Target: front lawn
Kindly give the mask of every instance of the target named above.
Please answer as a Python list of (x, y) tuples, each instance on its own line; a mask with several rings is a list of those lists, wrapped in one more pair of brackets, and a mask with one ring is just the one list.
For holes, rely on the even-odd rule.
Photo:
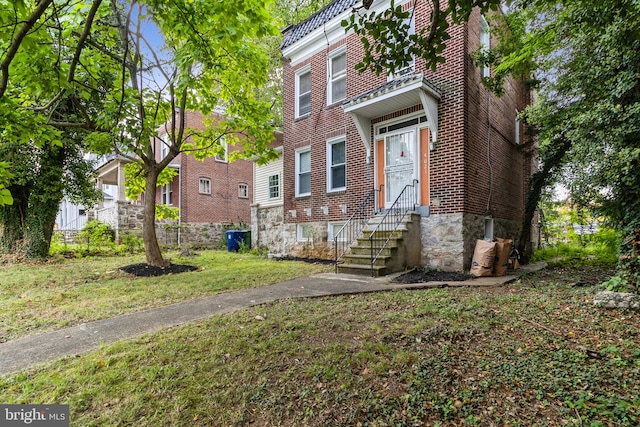
[(0, 379), (0, 390), (4, 403), (70, 403), (72, 425), (203, 426), (410, 426), (427, 425), (458, 426), (470, 425), (487, 426), (640, 426), (640, 313), (593, 308), (591, 301), (598, 282), (611, 272), (588, 269), (554, 268), (524, 277), (516, 283), (493, 288), (448, 288), (282, 301), (227, 314), (107, 346), (88, 354)]
[(197, 266), (197, 271), (149, 278), (135, 277), (123, 272), (118, 268), (145, 261), (143, 256), (92, 257), (68, 260), (61, 258), (44, 263), (0, 264), (0, 343), (30, 334), (45, 332), (108, 317), (164, 305), (198, 297), (270, 284), (331, 269), (327, 266), (288, 261), (275, 261), (251, 254), (210, 251), (199, 251), (195, 256), (181, 257), (178, 252), (168, 254), (173, 263)]

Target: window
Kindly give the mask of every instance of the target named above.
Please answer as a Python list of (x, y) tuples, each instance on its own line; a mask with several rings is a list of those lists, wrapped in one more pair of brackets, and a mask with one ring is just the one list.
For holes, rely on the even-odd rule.
[(515, 126), (515, 133), (514, 140), (515, 144), (520, 144), (520, 121), (517, 109), (516, 111)]
[(313, 228), (312, 224), (308, 223), (303, 223), (305, 224), (298, 224), (297, 229), (297, 240), (300, 241), (313, 241)]
[(165, 134), (162, 138), (158, 138), (160, 145), (161, 155), (161, 159), (164, 159), (169, 153), (169, 148), (171, 144), (171, 140), (169, 134)]
[(211, 194), (211, 180), (207, 178), (200, 178), (199, 181), (199, 193), (202, 194)]
[(241, 198), (245, 198), (245, 199), (249, 197), (249, 188), (247, 184), (243, 183), (240, 183), (238, 187), (238, 197)]
[[(345, 222), (331, 222), (329, 223), (328, 224), (328, 239), (329, 241), (333, 241), (345, 224)], [(343, 233), (340, 237), (339, 235), (338, 241), (346, 241), (346, 235), (344, 231)]]
[(221, 153), (215, 156), (215, 160), (219, 162), (224, 162), (224, 163), (228, 162), (228, 146), (223, 136), (220, 141)]
[(311, 156), (310, 147), (296, 151), (295, 166), (296, 173), (295, 192), (295, 196), (306, 196), (311, 194)]
[(161, 187), (161, 203), (167, 205), (172, 205), (172, 185), (173, 184), (169, 183)]
[[(490, 47), (490, 29), (488, 24), (484, 16), (481, 16), (480, 27), (480, 49), (485, 53), (489, 51)], [(490, 77), (490, 67), (488, 63), (485, 63), (481, 71), (481, 75), (484, 79), (484, 77)]]
[(310, 113), (311, 109), (311, 78), (310, 67), (308, 66), (296, 73), (295, 94), (296, 98), (295, 109), (295, 116), (296, 118), (304, 116)]
[(484, 240), (493, 241), (494, 237), (494, 219), (492, 218), (485, 218), (484, 221)]
[(280, 174), (277, 174), (269, 176), (268, 180), (269, 190), (269, 199), (279, 199), (280, 197)]
[(346, 48), (342, 48), (330, 54), (328, 60), (328, 104), (332, 104), (346, 98)]
[[(414, 71), (415, 59), (412, 55), (408, 63), (404, 67), (395, 70), (395, 73), (388, 75), (388, 80), (391, 80), (400, 76), (406, 75), (411, 73)], [(403, 25), (406, 26), (408, 25), (407, 36), (415, 35), (415, 29), (413, 16), (415, 15), (412, 13), (409, 18), (408, 18), (403, 21)]]
[(327, 192), (344, 190), (346, 187), (346, 147), (345, 138), (341, 137), (340, 139), (331, 140), (327, 142)]

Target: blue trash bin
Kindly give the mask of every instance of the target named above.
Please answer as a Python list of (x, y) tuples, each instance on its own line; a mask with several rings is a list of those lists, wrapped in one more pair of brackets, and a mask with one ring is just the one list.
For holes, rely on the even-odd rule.
[(227, 246), (228, 252), (237, 252), (240, 248), (240, 242), (242, 242), (244, 233), (240, 230), (227, 230), (226, 233), (227, 242)]

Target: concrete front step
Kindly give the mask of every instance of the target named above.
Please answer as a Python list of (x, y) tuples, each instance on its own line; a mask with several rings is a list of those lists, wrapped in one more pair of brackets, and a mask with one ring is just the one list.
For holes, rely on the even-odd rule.
[[(338, 272), (344, 274), (354, 274), (361, 275), (372, 276), (372, 269), (370, 264), (366, 265), (356, 264), (342, 263), (344, 264), (338, 264)], [(373, 276), (378, 277), (383, 276), (387, 274), (386, 267), (374, 265), (373, 268)]]
[[(371, 266), (371, 259), (370, 254), (352, 254), (354, 253), (343, 256), (344, 262), (350, 264), (364, 265)], [(390, 256), (380, 255), (376, 260), (374, 264), (377, 265), (386, 266), (388, 261), (390, 261), (392, 257)]]

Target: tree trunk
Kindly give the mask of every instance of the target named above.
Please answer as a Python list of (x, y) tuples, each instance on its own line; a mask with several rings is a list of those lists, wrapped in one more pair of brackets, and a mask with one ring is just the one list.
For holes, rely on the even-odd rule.
[(156, 201), (156, 193), (158, 173), (154, 168), (148, 168), (146, 164), (144, 167), (145, 173), (144, 214), (143, 221), (143, 239), (147, 264), (158, 267), (165, 267), (169, 264), (163, 258), (157, 238), (155, 225), (156, 217), (155, 213)]
[(26, 187), (18, 186), (10, 186), (9, 189), (14, 200), (12, 205), (7, 205), (0, 207), (0, 252), (5, 253), (14, 253), (21, 252), (22, 248), (22, 243), (24, 236), (23, 230), (24, 224), (24, 213), (26, 212), (28, 204), (29, 191)]
[(525, 264), (532, 255), (530, 246), (532, 221), (539, 203), (543, 189), (551, 183), (557, 171), (565, 160), (565, 155), (572, 145), (571, 140), (564, 138), (559, 138), (553, 141), (552, 148), (545, 157), (540, 159), (543, 167), (531, 177), (520, 235), (517, 242), (517, 249), (523, 257), (523, 261)]
[(38, 259), (48, 258), (55, 221), (60, 203), (63, 197), (65, 162), (67, 158), (67, 150), (64, 146), (49, 146), (43, 147), (40, 157), (40, 166), (39, 173), (36, 177), (29, 199), (28, 211), (26, 216), (24, 230), (25, 254), (27, 258)]

